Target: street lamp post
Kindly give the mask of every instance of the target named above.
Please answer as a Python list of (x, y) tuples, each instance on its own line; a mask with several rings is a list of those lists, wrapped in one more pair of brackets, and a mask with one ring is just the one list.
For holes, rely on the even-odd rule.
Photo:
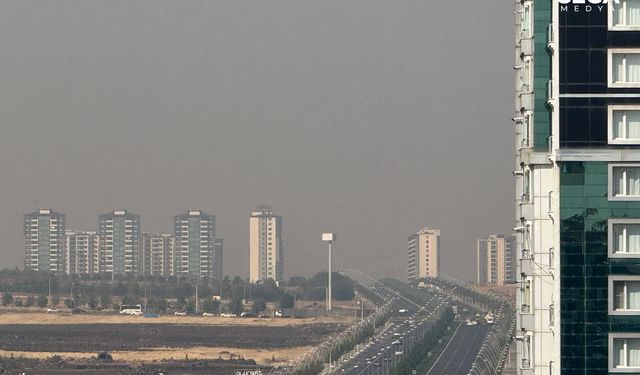
[(322, 241), (328, 242), (329, 246), (328, 251), (328, 295), (326, 309), (329, 313), (332, 309), (331, 303), (332, 305), (332, 244), (336, 239), (335, 233), (322, 233)]

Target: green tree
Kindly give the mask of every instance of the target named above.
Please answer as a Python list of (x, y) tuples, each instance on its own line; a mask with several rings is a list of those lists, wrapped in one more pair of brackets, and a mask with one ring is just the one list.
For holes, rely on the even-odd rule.
[(295, 303), (294, 296), (290, 293), (285, 293), (281, 296), (279, 304), (280, 308), (293, 308)]
[(134, 295), (126, 295), (123, 299), (122, 304), (127, 305), (131, 305), (140, 304), (140, 299), (138, 296)]
[(53, 307), (55, 307), (59, 305), (60, 303), (60, 297), (58, 295), (54, 295), (52, 298), (52, 302), (51, 302)]
[(243, 305), (242, 298), (238, 296), (234, 296), (231, 300), (228, 305), (228, 310), (233, 313), (237, 315), (241, 314), (243, 310)]
[(265, 301), (261, 299), (258, 299), (253, 302), (251, 310), (253, 314), (258, 314), (266, 309), (266, 305)]
[(28, 308), (29, 308), (35, 304), (35, 299), (33, 295), (29, 295), (26, 300), (24, 304), (25, 307)]
[(42, 295), (39, 295), (36, 301), (37, 306), (41, 308), (44, 308), (48, 303), (48, 299), (46, 296)]
[(187, 314), (191, 315), (195, 314), (195, 300), (189, 299), (185, 306), (185, 310)]
[(186, 304), (186, 300), (184, 297), (180, 296), (179, 296), (176, 301), (175, 308), (178, 310), (182, 310), (184, 309)]
[(159, 298), (150, 298), (147, 303), (148, 307), (155, 311), (155, 312), (162, 313), (166, 312), (167, 306), (167, 302), (165, 298), (161, 297)]
[(107, 309), (111, 307), (112, 303), (111, 296), (108, 294), (102, 294), (100, 297), (100, 305), (102, 309)]
[(203, 312), (210, 313), (217, 313), (219, 310), (219, 301), (215, 301), (209, 298), (202, 300), (201, 307)]
[(91, 310), (95, 310), (98, 306), (99, 302), (96, 296), (92, 294), (88, 297), (88, 299), (87, 304)]
[(5, 306), (6, 306), (12, 303), (14, 299), (12, 294), (8, 292), (5, 292), (2, 297), (2, 305)]
[(287, 286), (294, 287), (299, 286), (297, 287), (301, 287), (305, 285), (306, 281), (307, 280), (303, 277), (297, 276), (292, 276), (287, 283)]
[(76, 307), (75, 301), (72, 299), (68, 298), (64, 300), (64, 303), (67, 308), (72, 309)]

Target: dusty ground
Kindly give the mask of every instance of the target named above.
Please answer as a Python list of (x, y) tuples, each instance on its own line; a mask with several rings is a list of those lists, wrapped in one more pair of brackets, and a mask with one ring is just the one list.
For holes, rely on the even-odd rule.
[(300, 319), (286, 318), (233, 318), (190, 316), (176, 316), (170, 315), (157, 318), (146, 318), (138, 316), (111, 314), (82, 314), (72, 315), (65, 313), (24, 312), (8, 312), (0, 314), (0, 325), (11, 324), (142, 324), (180, 324), (213, 325), (264, 326), (278, 327), (287, 326), (295, 326), (322, 323), (347, 323), (352, 319), (334, 318), (325, 317)]
[[(187, 358), (191, 360), (199, 360), (249, 358), (255, 360), (257, 364), (272, 366), (297, 358), (313, 348), (309, 346), (275, 349), (259, 349), (204, 347), (174, 348), (156, 348), (142, 349), (135, 351), (109, 351), (115, 361), (135, 363), (139, 362), (144, 363), (157, 362), (167, 360), (183, 360)], [(55, 354), (66, 360), (88, 360), (96, 356), (96, 352), (41, 352), (0, 350), (0, 357), (15, 357), (44, 360)]]
[(343, 327), (337, 324), (318, 323), (316, 324), (271, 327), (266, 326), (204, 325), (174, 324), (23, 324), (0, 325), (0, 349), (12, 351), (82, 352), (115, 351), (128, 351), (152, 348), (179, 348), (202, 347), (268, 349), (277, 348), (290, 348), (304, 346), (314, 346), (323, 341), (326, 337), (341, 331)]
[(98, 352), (108, 351), (116, 362), (139, 363), (161, 363), (165, 361), (235, 359), (242, 358), (255, 360), (259, 365), (273, 366), (297, 358), (331, 336), (349, 327), (349, 320), (330, 318), (289, 319), (269, 319), (167, 316), (158, 318), (149, 318), (115, 315), (78, 315), (35, 313), (0, 313), (0, 358), (25, 358), (43, 360), (56, 355), (72, 362), (93, 359)]

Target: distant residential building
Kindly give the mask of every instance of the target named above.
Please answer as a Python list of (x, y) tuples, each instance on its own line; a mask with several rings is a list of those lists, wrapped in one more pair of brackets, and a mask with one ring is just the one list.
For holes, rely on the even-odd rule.
[(50, 209), (40, 209), (38, 211), (24, 215), (25, 260), (25, 268), (37, 271), (47, 271), (57, 273), (63, 273), (65, 269), (64, 244), (65, 220), (65, 215), (54, 211)]
[(408, 277), (409, 281), (416, 281), (422, 278), (429, 277), (438, 277), (440, 265), (440, 230), (425, 228), (414, 234), (408, 237)]
[(271, 279), (278, 282), (283, 280), (284, 253), (283, 245), (282, 224), (282, 218), (274, 214), (269, 206), (259, 206), (256, 210), (251, 213), (249, 220), (249, 274), (250, 282)]
[(140, 251), (140, 234), (141, 220), (139, 215), (136, 215), (124, 210), (115, 210), (111, 213), (99, 216), (99, 229), (98, 233), (99, 237), (99, 272), (105, 272), (115, 274), (136, 274), (138, 267), (138, 259)]
[(204, 277), (214, 277), (215, 269), (215, 216), (206, 214), (198, 210), (189, 210), (187, 214), (175, 216), (174, 225), (175, 248), (174, 269), (175, 276)]
[(218, 239), (218, 237), (215, 241), (214, 264), (214, 273), (213, 278), (217, 280), (222, 280), (224, 276), (223, 273), (223, 239)]
[(65, 247), (66, 269), (66, 273), (71, 274), (92, 274), (98, 272), (99, 244), (99, 238), (96, 231), (68, 231), (65, 232)]
[(494, 285), (501, 286), (515, 281), (515, 269), (516, 265), (515, 254), (515, 236), (491, 235), (489, 237), (477, 240), (476, 274), (476, 283), (483, 285)]
[(170, 234), (154, 234), (142, 233), (142, 249), (139, 265), (139, 274), (157, 276), (168, 276), (173, 275), (174, 236)]

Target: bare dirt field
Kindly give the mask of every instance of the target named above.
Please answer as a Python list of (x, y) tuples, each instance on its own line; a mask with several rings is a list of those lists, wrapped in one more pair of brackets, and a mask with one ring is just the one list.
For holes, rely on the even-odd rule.
[(151, 348), (182, 348), (201, 347), (266, 349), (273, 348), (288, 348), (304, 346), (313, 346), (320, 343), (326, 337), (341, 330), (337, 324), (320, 324), (272, 327), (264, 326), (239, 326), (171, 324), (62, 324), (35, 325), (27, 324), (6, 325), (0, 326), (0, 349), (9, 351), (60, 352), (88, 352), (145, 350)]
[[(36, 368), (52, 370), (44, 373), (73, 373), (69, 367), (63, 372), (55, 372), (49, 361), (54, 355), (59, 356), (66, 362), (65, 366), (75, 366), (79, 363), (93, 363), (91, 369), (110, 371), (108, 364), (99, 364), (97, 369), (94, 361), (98, 352), (108, 352), (113, 358), (113, 365), (123, 366), (162, 366), (167, 363), (201, 361), (213, 361), (216, 368), (245, 359), (258, 366), (274, 366), (299, 357), (329, 337), (346, 329), (350, 323), (348, 319), (323, 318), (293, 319), (271, 319), (165, 316), (158, 318), (146, 318), (133, 316), (86, 314), (80, 315), (12, 312), (0, 314), (0, 359), (21, 358), (41, 363)], [(171, 374), (188, 374), (171, 370)], [(209, 375), (213, 368), (206, 367)]]
[(157, 318), (146, 318), (139, 316), (112, 314), (81, 314), (30, 312), (6, 312), (0, 314), (0, 325), (15, 324), (142, 324), (186, 324), (203, 325), (268, 326), (274, 327), (283, 326), (293, 326), (323, 323), (349, 323), (351, 318), (331, 318), (327, 317), (307, 318), (232, 318), (193, 316), (178, 316), (168, 315)]
[[(161, 362), (167, 360), (213, 360), (218, 359), (233, 360), (239, 358), (253, 359), (257, 364), (269, 366), (297, 358), (313, 348), (309, 346), (302, 347), (263, 349), (241, 348), (201, 347), (177, 348), (152, 348), (133, 351), (108, 351), (114, 361), (130, 363), (144, 363)], [(96, 357), (96, 352), (54, 352), (10, 351), (0, 350), (0, 357), (16, 357), (41, 360), (45, 360), (55, 354), (66, 360), (77, 362), (84, 360), (90, 360)]]

